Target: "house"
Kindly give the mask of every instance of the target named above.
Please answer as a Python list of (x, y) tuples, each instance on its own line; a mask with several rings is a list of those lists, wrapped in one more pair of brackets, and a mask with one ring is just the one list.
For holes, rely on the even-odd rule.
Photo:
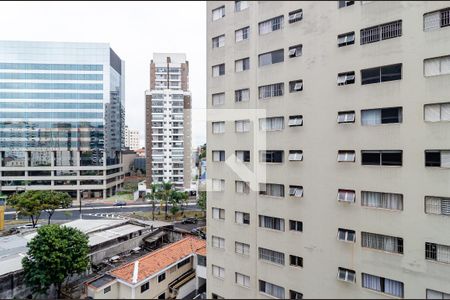
[(189, 295), (195, 295), (205, 289), (206, 281), (206, 241), (193, 237), (187, 237), (165, 247), (150, 253), (134, 261), (127, 263), (104, 274), (86, 283), (87, 295), (89, 299), (169, 299), (181, 299)]

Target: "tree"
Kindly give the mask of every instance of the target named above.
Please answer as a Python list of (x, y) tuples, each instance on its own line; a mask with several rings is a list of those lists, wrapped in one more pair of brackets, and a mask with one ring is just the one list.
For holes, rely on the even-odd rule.
[(203, 212), (204, 216), (205, 216), (206, 209), (207, 203), (207, 195), (206, 191), (199, 191), (199, 197), (197, 201), (197, 204)]
[(38, 191), (24, 191), (26, 192), (12, 194), (8, 199), (8, 204), (12, 206), (20, 215), (30, 217), (34, 229), (38, 222), (42, 212), (43, 208), (42, 198), (40, 196)]
[(170, 182), (163, 182), (161, 185), (159, 190), (157, 194), (161, 200), (161, 203), (164, 203), (165, 207), (165, 219), (169, 218), (168, 217), (168, 202), (170, 202), (172, 197), (173, 197), (173, 184)]
[(39, 228), (36, 235), (28, 244), (28, 249), (27, 256), (22, 259), (22, 264), (24, 271), (26, 285), (30, 287), (33, 294), (41, 295), (46, 294), (52, 285), (56, 288), (57, 299), (61, 299), (61, 290), (65, 280), (76, 274), (80, 274), (87, 270), (89, 263), (88, 253), (89, 255), (88, 236), (77, 229), (53, 224)]
[(72, 199), (69, 194), (65, 193), (66, 192), (48, 191), (39, 191), (39, 196), (41, 199), (42, 206), (44, 211), (48, 212), (48, 224), (50, 224), (50, 220), (56, 209), (61, 208), (69, 208), (72, 202)]
[(158, 195), (157, 193), (159, 185), (155, 184), (152, 184), (151, 187), (151, 193), (147, 193), (145, 197), (146, 199), (150, 200), (150, 201), (152, 205), (152, 219), (154, 222), (155, 218), (155, 213), (154, 215), (155, 210), (155, 206)]

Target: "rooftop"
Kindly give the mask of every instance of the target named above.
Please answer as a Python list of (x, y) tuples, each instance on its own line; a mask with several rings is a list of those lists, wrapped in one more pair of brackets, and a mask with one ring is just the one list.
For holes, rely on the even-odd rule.
[(193, 254), (197, 253), (197, 251), (206, 251), (206, 241), (192, 237), (188, 237), (167, 246), (142, 257), (135, 261), (124, 265), (111, 271), (110, 274), (133, 285), (133, 274), (135, 266), (135, 262), (138, 262), (137, 282), (139, 282), (156, 274), (171, 265)]

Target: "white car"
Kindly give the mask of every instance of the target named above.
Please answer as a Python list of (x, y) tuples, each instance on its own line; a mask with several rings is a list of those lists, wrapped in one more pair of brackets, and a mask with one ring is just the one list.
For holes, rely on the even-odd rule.
[[(24, 224), (26, 225), (22, 225), (18, 227), (16, 228), (18, 229), (32, 229), (33, 227), (33, 225), (31, 224)], [(35, 228), (38, 228), (42, 226), (42, 224), (36, 224)]]

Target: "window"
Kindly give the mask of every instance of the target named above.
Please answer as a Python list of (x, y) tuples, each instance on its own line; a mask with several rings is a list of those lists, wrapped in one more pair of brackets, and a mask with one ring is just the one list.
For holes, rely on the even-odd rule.
[(450, 74), (450, 55), (446, 56), (426, 59), (424, 61), (424, 76), (428, 77), (433, 76), (443, 75)]
[(249, 101), (249, 92), (251, 91), (247, 88), (248, 89), (244, 89), (236, 90), (235, 93), (235, 102), (244, 102)]
[(440, 197), (429, 196), (425, 196), (425, 213), (429, 214), (433, 214), (450, 216), (450, 198)]
[(284, 20), (284, 16), (280, 16), (258, 23), (259, 30), (259, 34), (262, 35), (278, 30), (282, 29), (283, 27)]
[(149, 282), (144, 283), (146, 284), (141, 285), (141, 289), (140, 287), (141, 293), (143, 293), (149, 289)]
[(290, 24), (293, 23), (300, 21), (303, 17), (303, 13), (302, 9), (300, 9), (293, 11), (289, 12), (288, 17), (288, 21)]
[(285, 297), (285, 291), (283, 287), (277, 285), (261, 280), (259, 280), (259, 291), (263, 293), (267, 294), (279, 299), (284, 299)]
[(280, 184), (264, 183), (260, 183), (259, 186), (260, 189), (259, 194), (262, 195), (270, 196), (275, 197), (284, 197), (284, 185)]
[(225, 180), (223, 179), (212, 179), (212, 191), (215, 191), (220, 192), (224, 191), (225, 185)]
[(450, 101), (449, 103), (445, 103), (427, 104), (424, 107), (424, 120), (428, 122), (435, 122), (450, 121)]
[(244, 275), (240, 273), (236, 272), (235, 275), (235, 280), (236, 284), (246, 287), (250, 287), (250, 277), (246, 275)]
[(288, 51), (288, 55), (290, 59), (291, 58), (297, 57), (302, 55), (302, 45), (300, 44), (298, 45), (290, 46)]
[(235, 242), (235, 252), (239, 254), (246, 255), (248, 256), (250, 253), (250, 245), (243, 243), (239, 242)]
[(103, 293), (104, 291), (104, 295), (105, 294), (111, 291), (111, 286), (107, 286), (109, 287), (104, 288)]
[(303, 80), (296, 80), (294, 81), (290, 81), (289, 83), (289, 87), (290, 93), (295, 92), (302, 91), (303, 89)]
[(214, 293), (210, 294), (212, 295), (212, 299), (223, 299), (225, 298)]
[(215, 21), (224, 17), (225, 17), (225, 6), (222, 6), (213, 10), (212, 11), (212, 20)]
[(425, 258), (429, 260), (433, 260), (439, 262), (446, 263), (450, 264), (450, 246), (431, 243), (427, 242), (426, 244), (425, 242)]
[(235, 72), (240, 72), (251, 69), (250, 68), (250, 58), (242, 58), (244, 59), (236, 60), (235, 63)]
[(237, 150), (236, 152), (235, 150), (236, 159), (239, 161), (246, 162), (250, 162), (250, 151), (244, 150)]
[(218, 162), (225, 161), (225, 151), (212, 151), (212, 159), (214, 162)]
[(191, 262), (191, 258), (189, 257), (185, 259), (177, 264), (177, 268), (179, 269), (184, 266), (190, 263)]
[(225, 64), (218, 64), (220, 65), (216, 65), (212, 67), (212, 76), (215, 77), (221, 76), (225, 74)]
[(162, 294), (158, 296), (158, 299), (166, 299), (165, 293), (162, 293)]
[(402, 150), (379, 150), (381, 151), (375, 150), (374, 151), (368, 150), (361, 151), (362, 165), (372, 165), (395, 166), (402, 166)]
[(402, 123), (402, 107), (392, 107), (388, 108), (374, 109), (361, 110), (361, 124), (364, 126), (372, 126), (376, 125), (385, 124)]
[(224, 249), (225, 247), (225, 239), (220, 237), (214, 236), (212, 236), (212, 247), (217, 248)]
[(163, 273), (159, 275), (158, 278), (158, 283), (159, 283), (165, 280), (166, 278), (166, 273)]
[(354, 150), (339, 150), (338, 152), (338, 156), (337, 161), (340, 162), (355, 162), (355, 159), (356, 155)]
[(423, 18), (424, 20), (424, 31), (430, 31), (445, 27), (450, 25), (450, 8), (446, 8), (439, 11), (432, 12), (424, 14)]
[(366, 69), (361, 70), (361, 84), (363, 85), (390, 81), (399, 80), (402, 78), (402, 64), (395, 64), (391, 65)]
[(351, 32), (347, 33), (341, 34), (337, 36), (338, 47), (341, 47), (349, 45), (354, 44), (355, 38), (355, 32)]
[(355, 202), (355, 196), (356, 198), (355, 192), (356, 191), (352, 190), (339, 189), (338, 191), (337, 200), (341, 202)]
[(373, 275), (362, 273), (362, 287), (398, 297), (403, 299), (404, 293), (404, 286), (403, 282), (398, 281), (385, 278)]
[(259, 60), (259, 67), (260, 67), (271, 64), (279, 63), (284, 61), (284, 51), (283, 49), (279, 49), (274, 51), (261, 54), (258, 56)]
[(352, 270), (339, 267), (338, 270), (338, 279), (344, 281), (354, 283), (356, 282), (356, 276), (355, 271)]
[(365, 232), (361, 232), (361, 246), (363, 247), (380, 250), (393, 253), (403, 254), (403, 240), (402, 238), (384, 235), (372, 233)]
[(337, 78), (337, 82), (338, 86), (340, 86), (350, 84), (354, 84), (355, 82), (355, 72), (353, 71), (349, 71), (351, 72), (347, 72), (339, 73)]
[(259, 119), (259, 124), (260, 130), (265, 131), (279, 131), (283, 129), (284, 127), (284, 117), (271, 117), (267, 118), (263, 118)]
[(236, 193), (243, 193), (248, 194), (250, 190), (249, 182), (239, 181), (235, 181), (235, 189)]
[(403, 194), (389, 193), (375, 192), (365, 191), (361, 191), (361, 205), (366, 207), (386, 209), (393, 210), (399, 210), (399, 211), (403, 210)]
[(242, 224), (249, 225), (250, 223), (250, 215), (249, 213), (239, 212), (236, 211), (235, 214), (235, 222), (238, 224)]
[(242, 11), (248, 8), (249, 7), (248, 5), (248, 1), (235, 1), (235, 11), (237, 12)]
[(303, 197), (303, 187), (301, 186), (290, 185), (289, 188), (289, 195), (293, 197)]
[(302, 232), (303, 230), (303, 223), (300, 221), (293, 220), (289, 220), (289, 227), (291, 231), (297, 231)]
[(236, 121), (235, 122), (235, 131), (238, 132), (242, 133), (243, 132), (249, 132), (250, 130), (250, 120), (238, 120)]
[(225, 131), (225, 122), (223, 121), (219, 122), (212, 122), (212, 133), (215, 134), (224, 133)]
[(225, 35), (222, 35), (212, 38), (212, 48), (219, 48), (224, 46), (225, 44)]
[(214, 219), (225, 220), (225, 209), (217, 208), (213, 207), (212, 210), (212, 218)]
[(290, 265), (292, 266), (299, 267), (303, 267), (303, 258), (301, 257), (296, 256), (292, 255), (290, 255)]
[(283, 96), (284, 92), (284, 83), (275, 83), (277, 84), (272, 84), (264, 86), (260, 86), (259, 89), (259, 99), (263, 99), (272, 97)]
[(354, 243), (356, 240), (356, 235), (354, 230), (345, 229), (339, 228), (338, 231), (337, 239), (341, 241), (352, 242)]
[(295, 115), (293, 116), (289, 116), (288, 125), (290, 127), (302, 126), (303, 124), (303, 119), (302, 115)]
[(355, 111), (342, 111), (338, 112), (338, 118), (337, 120), (339, 124), (344, 123), (355, 123)]
[(295, 299), (295, 300), (299, 299), (303, 299), (303, 294), (292, 290), (289, 291), (290, 296), (289, 299)]
[(426, 292), (426, 299), (450, 299), (450, 294), (448, 293), (441, 292), (429, 289), (427, 289)]
[(360, 34), (360, 43), (361, 45), (380, 41), (401, 36), (402, 34), (402, 20), (398, 20), (393, 22), (392, 22), (367, 28), (361, 29)]
[(289, 153), (288, 160), (291, 161), (302, 161), (303, 159), (303, 154), (302, 150), (290, 150)]
[(238, 42), (245, 40), (247, 40), (249, 37), (249, 28), (251, 28), (247, 26), (247, 27), (242, 28), (235, 31), (235, 41)]
[(285, 263), (284, 253), (260, 247), (258, 248), (259, 258), (259, 259), (271, 262), (277, 264), (282, 265), (286, 264)]
[(271, 217), (262, 215), (259, 215), (259, 227), (272, 229), (281, 231), (285, 231), (284, 226), (284, 219), (279, 218), (275, 217)]
[(353, 5), (355, 1), (338, 1), (338, 8), (348, 7), (349, 6)]
[(450, 150), (425, 150), (425, 166), (428, 167), (433, 167), (450, 168)]
[(212, 265), (212, 275), (217, 278), (224, 279), (225, 275), (225, 269), (216, 265)]
[(215, 106), (223, 105), (225, 102), (225, 93), (217, 93), (212, 95), (212, 105)]
[(283, 159), (284, 151), (280, 150), (261, 150), (263, 151), (259, 151), (259, 160), (260, 162), (273, 163), (282, 163), (283, 161)]

